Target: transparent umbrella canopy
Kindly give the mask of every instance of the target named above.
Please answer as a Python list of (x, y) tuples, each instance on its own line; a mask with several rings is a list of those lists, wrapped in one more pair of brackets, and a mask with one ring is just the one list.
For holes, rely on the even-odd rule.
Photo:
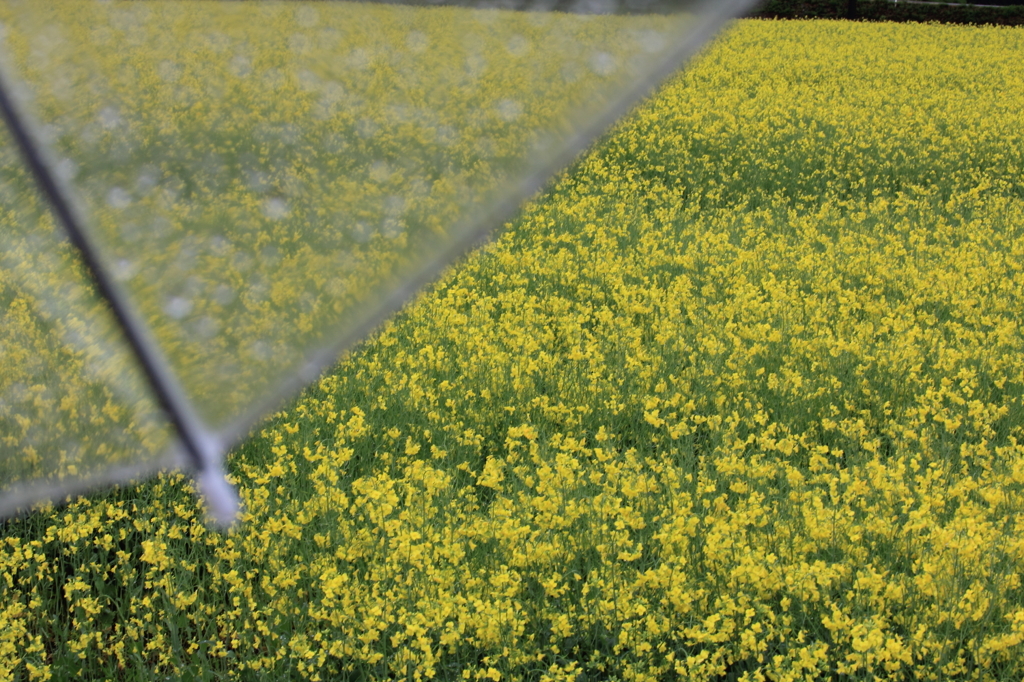
[(0, 101), (7, 124), (0, 156), (0, 516), (105, 483), (128, 480), (168, 466), (191, 469), (218, 523), (233, 520), (238, 504), (223, 475), (223, 455), (259, 418), (322, 371), (458, 257), (500, 225), (551, 176), (715, 34), (725, 21), (754, 4), (748, 0), (592, 0), (548, 2), (367, 3), (322, 1), (225, 2), (71, 0), (59, 3), (7, 2), (0, 6)]

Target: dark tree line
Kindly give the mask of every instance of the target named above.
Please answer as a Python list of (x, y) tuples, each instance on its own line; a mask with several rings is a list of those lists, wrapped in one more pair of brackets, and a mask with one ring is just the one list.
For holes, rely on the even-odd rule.
[(905, 2), (895, 3), (890, 0), (764, 0), (749, 16), (772, 18), (843, 18), (872, 21), (895, 21), (936, 22), (966, 24), (1024, 25), (1024, 0), (973, 0), (976, 4), (957, 4), (950, 2)]

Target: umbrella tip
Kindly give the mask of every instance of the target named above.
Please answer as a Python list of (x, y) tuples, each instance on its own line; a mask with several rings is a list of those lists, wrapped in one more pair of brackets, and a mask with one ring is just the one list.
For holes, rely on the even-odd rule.
[(207, 467), (197, 474), (196, 481), (199, 492), (209, 510), (210, 520), (217, 527), (224, 530), (228, 529), (236, 524), (241, 515), (241, 505), (236, 491), (227, 481), (223, 472), (220, 467)]

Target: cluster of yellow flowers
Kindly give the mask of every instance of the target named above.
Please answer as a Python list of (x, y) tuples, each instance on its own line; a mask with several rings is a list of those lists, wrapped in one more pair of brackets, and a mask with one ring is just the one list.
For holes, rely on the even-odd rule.
[(174, 474), (8, 522), (0, 540), (0, 677), (55, 680), (81, 671), (93, 677), (512, 680), (807, 680), (829, 677), (1018, 680), (1024, 675), (1024, 189), (1024, 75), (1019, 68), (1024, 33), (1016, 29), (753, 20), (740, 22), (695, 65), (624, 122), (513, 222), (500, 240), (470, 257), (232, 454), (229, 464), (245, 503), (244, 524), (225, 535), (207, 531), (185, 478)]

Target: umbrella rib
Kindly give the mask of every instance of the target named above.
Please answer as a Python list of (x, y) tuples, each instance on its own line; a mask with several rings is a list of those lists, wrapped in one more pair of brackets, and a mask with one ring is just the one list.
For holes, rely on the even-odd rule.
[(33, 136), (25, 114), (19, 110), (12, 93), (12, 78), (0, 71), (0, 111), (37, 184), (78, 251), (101, 297), (106, 300), (133, 353), (140, 365), (157, 401), (180, 438), (189, 462), (199, 474), (211, 467), (211, 457), (218, 455), (216, 442), (193, 411), (156, 345), (147, 332), (147, 328), (105, 269), (99, 254), (99, 249), (90, 236), (68, 193), (52, 171), (46, 152)]

